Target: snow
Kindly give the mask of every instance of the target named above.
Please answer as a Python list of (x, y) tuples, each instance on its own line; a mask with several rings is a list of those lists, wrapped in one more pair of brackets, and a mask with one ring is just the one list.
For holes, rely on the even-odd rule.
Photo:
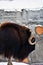
[[(21, 63), (16, 62), (12, 62), (13, 65), (28, 65), (30, 64), (23, 63), (19, 62)], [(0, 62), (0, 65), (7, 65), (8, 62)]]

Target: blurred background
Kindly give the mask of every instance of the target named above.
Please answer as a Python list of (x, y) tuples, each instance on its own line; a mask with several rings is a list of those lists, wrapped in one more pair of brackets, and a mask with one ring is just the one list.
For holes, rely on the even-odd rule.
[[(32, 62), (43, 62), (43, 34), (41, 35), (37, 35), (35, 31), (35, 27), (39, 25), (42, 26), (43, 26), (43, 0), (29, 0), (31, 1), (27, 0), (21, 0), (23, 1), (19, 0), (0, 0), (0, 23), (3, 22), (8, 22), (6, 21), (16, 23), (20, 25), (25, 26), (29, 28), (30, 28), (36, 39), (36, 41), (35, 50), (31, 53), (30, 54), (28, 57), (31, 63)], [(0, 56), (0, 61), (4, 61), (4, 62), (8, 60), (6, 59), (5, 59)]]

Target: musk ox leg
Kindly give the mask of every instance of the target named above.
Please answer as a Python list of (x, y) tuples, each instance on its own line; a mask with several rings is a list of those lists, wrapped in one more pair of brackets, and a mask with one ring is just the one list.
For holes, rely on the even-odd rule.
[(17, 62), (29, 63), (27, 62), (29, 62), (28, 58), (26, 58), (22, 60), (18, 60), (17, 58)]
[(21, 62), (28, 63), (29, 62), (28, 58), (26, 58)]
[(12, 62), (11, 58), (8, 59), (8, 64), (6, 65), (13, 65)]

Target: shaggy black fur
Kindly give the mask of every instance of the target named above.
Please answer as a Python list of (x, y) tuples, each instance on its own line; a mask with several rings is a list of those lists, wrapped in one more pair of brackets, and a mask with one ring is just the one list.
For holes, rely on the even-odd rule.
[(21, 59), (22, 60), (28, 56), (30, 52), (31, 52), (35, 49), (35, 45), (30, 45), (28, 41), (29, 37), (30, 39), (31, 34), (30, 30), (27, 28), (23, 26), (17, 25), (19, 24), (11, 23), (7, 23), (3, 24), (0, 28), (0, 54), (4, 54), (5, 57), (9, 57), (13, 56), (14, 58)]

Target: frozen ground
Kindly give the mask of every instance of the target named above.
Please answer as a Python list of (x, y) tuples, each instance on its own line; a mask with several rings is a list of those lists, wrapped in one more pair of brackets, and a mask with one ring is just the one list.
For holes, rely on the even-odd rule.
[[(13, 61), (13, 65), (30, 65), (28, 64), (22, 63), (14, 62)], [(0, 62), (0, 65), (7, 65), (7, 62)]]
[[(43, 63), (32, 63), (28, 64), (22, 63), (13, 62), (13, 65), (43, 65)], [(7, 62), (3, 63), (5, 62), (1, 62), (0, 65), (7, 65)]]

